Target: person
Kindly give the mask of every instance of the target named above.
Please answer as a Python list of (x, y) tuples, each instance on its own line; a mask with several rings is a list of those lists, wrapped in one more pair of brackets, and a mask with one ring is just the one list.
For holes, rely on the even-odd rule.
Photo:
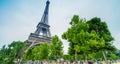
[(99, 58), (97, 61), (97, 64), (101, 64)]
[(72, 61), (71, 59), (70, 64), (74, 64), (73, 59)]
[(93, 62), (92, 61), (88, 61), (88, 64), (93, 64)]

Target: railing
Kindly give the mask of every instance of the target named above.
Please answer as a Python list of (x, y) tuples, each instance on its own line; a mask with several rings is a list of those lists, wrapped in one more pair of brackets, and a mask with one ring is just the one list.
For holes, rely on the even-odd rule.
[[(46, 61), (34, 60), (36, 61), (29, 60), (31, 61), (26, 61), (22, 63), (25, 64), (106, 64), (105, 61), (85, 61), (87, 62), (83, 61)], [(109, 61), (109, 63), (107, 64), (120, 64), (120, 60), (118, 61)]]

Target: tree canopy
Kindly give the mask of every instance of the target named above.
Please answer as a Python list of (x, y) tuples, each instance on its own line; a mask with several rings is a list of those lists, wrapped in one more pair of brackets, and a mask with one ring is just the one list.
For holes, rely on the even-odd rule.
[(58, 37), (57, 35), (56, 35), (52, 37), (51, 41), (52, 42), (48, 44), (46, 41), (45, 43), (43, 42), (42, 44), (35, 46), (34, 46), (25, 52), (24, 57), (25, 60), (49, 60), (47, 59), (54, 60), (62, 57), (63, 53), (62, 49), (63, 47), (62, 46), (62, 42)]
[(94, 17), (96, 18), (92, 18), (92, 19), (87, 21), (84, 19), (80, 19), (78, 15), (74, 15), (73, 18), (72, 18), (70, 23), (71, 27), (70, 28), (69, 27), (67, 31), (63, 33), (62, 38), (67, 40), (69, 43), (69, 47), (70, 45), (68, 53), (71, 55), (83, 54), (85, 57), (87, 53), (87, 57), (89, 53), (90, 54), (101, 51), (107, 51), (105, 50), (109, 51), (107, 50), (111, 51), (115, 50), (114, 45), (113, 47), (112, 43), (114, 39), (111, 34), (108, 28), (106, 23), (101, 21), (100, 18)]
[(32, 48), (26, 51), (24, 55), (24, 59), (27, 60), (44, 60), (48, 59), (49, 50), (49, 46), (48, 43), (43, 43), (39, 45), (34, 47), (35, 48)]
[(6, 46), (4, 45), (0, 51), (0, 63), (3, 64), (14, 64), (16, 60), (17, 60), (19, 56), (19, 52), (22, 48), (22, 47), (26, 46), (26, 40), (25, 42), (17, 41), (13, 41), (10, 45)]
[(55, 36), (53, 36), (51, 41), (50, 48), (50, 59), (57, 59), (62, 57), (63, 53), (63, 49), (62, 42), (56, 34)]

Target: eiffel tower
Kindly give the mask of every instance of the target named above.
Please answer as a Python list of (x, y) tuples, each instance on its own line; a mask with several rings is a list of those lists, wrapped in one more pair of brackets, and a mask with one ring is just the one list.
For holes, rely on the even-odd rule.
[(50, 43), (51, 39), (51, 35), (49, 27), (50, 29), (50, 27), (48, 23), (48, 20), (49, 8), (50, 1), (48, 0), (47, 0), (46, 5), (44, 12), (44, 13), (41, 20), (38, 24), (36, 28), (37, 28), (35, 32), (30, 34), (28, 38), (28, 42), (31, 44), (38, 45), (44, 42), (46, 42)]
[(30, 46), (24, 46), (18, 53), (18, 59), (17, 60), (18, 64), (22, 64), (21, 63), (23, 59), (23, 55), (25, 52), (27, 50), (34, 46), (38, 45), (42, 43), (46, 42), (50, 43), (51, 39), (51, 35), (49, 27), (50, 29), (50, 27), (48, 23), (48, 18), (49, 6), (50, 2), (51, 1), (47, 0), (46, 5), (44, 12), (44, 13), (41, 20), (38, 24), (36, 28), (37, 28), (35, 32), (30, 34), (28, 38), (28, 42), (30, 43)]

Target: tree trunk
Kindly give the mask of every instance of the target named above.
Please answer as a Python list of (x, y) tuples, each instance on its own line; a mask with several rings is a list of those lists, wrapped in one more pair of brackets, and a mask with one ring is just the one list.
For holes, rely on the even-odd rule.
[(108, 64), (108, 62), (105, 54), (103, 50), (102, 52), (103, 56), (106, 63), (107, 64)]
[(77, 52), (75, 50), (75, 59), (77, 62)]
[(86, 63), (87, 57), (87, 56), (84, 52), (84, 59)]

